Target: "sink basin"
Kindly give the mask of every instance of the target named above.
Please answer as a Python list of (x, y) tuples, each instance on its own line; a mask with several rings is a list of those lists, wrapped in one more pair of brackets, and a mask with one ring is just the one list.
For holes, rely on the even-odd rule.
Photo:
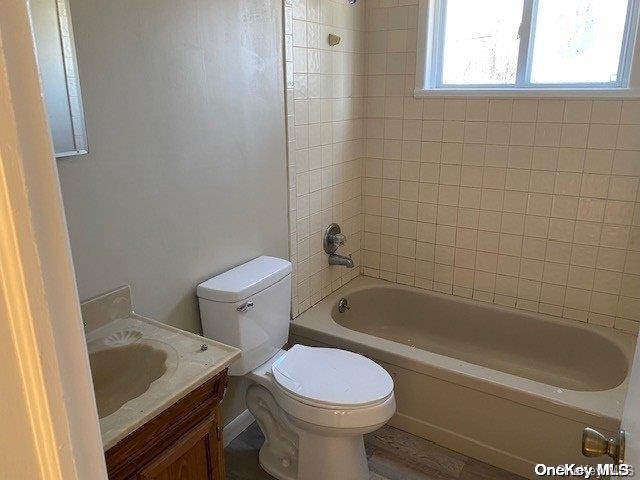
[(103, 418), (115, 412), (127, 402), (145, 393), (153, 382), (162, 376), (166, 371), (167, 353), (143, 343), (138, 343), (129, 345), (103, 349), (89, 353), (89, 357), (99, 417)]

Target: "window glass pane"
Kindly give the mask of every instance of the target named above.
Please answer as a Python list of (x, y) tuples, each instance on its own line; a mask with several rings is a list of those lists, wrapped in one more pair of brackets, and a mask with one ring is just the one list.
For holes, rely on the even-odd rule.
[(444, 22), (444, 43), (442, 63), (442, 84), (515, 84), (518, 59), (519, 42), (518, 33), (523, 11), (523, 0), (446, 0), (446, 16)]
[(536, 83), (597, 83), (617, 81), (618, 68), (627, 11), (628, 0), (539, 0), (535, 30), (531, 82)]

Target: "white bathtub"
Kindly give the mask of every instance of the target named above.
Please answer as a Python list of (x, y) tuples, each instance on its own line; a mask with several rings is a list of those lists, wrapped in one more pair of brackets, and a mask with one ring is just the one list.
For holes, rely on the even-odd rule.
[[(589, 426), (611, 432), (619, 427), (627, 386), (627, 378), (634, 352), (635, 337), (608, 329), (452, 297), (365, 277), (358, 277), (292, 321), (291, 340), (296, 343), (333, 346), (361, 353), (381, 363), (393, 375), (398, 408), (392, 425), (473, 457), (531, 478), (534, 464), (590, 463), (580, 453), (582, 428)], [(347, 298), (350, 309), (341, 314), (336, 305), (341, 298)]]

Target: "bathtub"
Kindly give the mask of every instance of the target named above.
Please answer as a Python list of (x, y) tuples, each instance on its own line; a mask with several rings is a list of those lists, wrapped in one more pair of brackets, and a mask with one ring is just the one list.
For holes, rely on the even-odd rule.
[[(529, 478), (534, 478), (534, 464), (594, 463), (581, 455), (581, 435), (584, 427), (590, 426), (610, 433), (619, 428), (627, 387), (627, 379), (634, 353), (635, 337), (608, 329), (434, 293), (366, 277), (357, 277), (292, 321), (290, 340), (296, 343), (344, 348), (364, 355), (383, 365), (394, 378), (398, 411), (389, 424), (462, 453)], [(340, 314), (337, 302), (342, 298), (347, 298), (349, 309)]]

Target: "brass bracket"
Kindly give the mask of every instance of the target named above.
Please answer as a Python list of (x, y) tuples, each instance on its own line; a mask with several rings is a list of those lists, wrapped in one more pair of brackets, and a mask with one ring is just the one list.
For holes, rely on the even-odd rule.
[(330, 46), (335, 46), (339, 44), (341, 40), (341, 37), (337, 35), (333, 34), (329, 34), (328, 37), (328, 42)]
[(624, 463), (625, 453), (625, 430), (620, 430), (617, 435), (609, 438), (596, 430), (591, 428), (585, 428), (582, 437), (582, 452), (584, 456), (591, 457), (595, 457), (607, 455), (613, 459), (615, 464), (620, 464)]

